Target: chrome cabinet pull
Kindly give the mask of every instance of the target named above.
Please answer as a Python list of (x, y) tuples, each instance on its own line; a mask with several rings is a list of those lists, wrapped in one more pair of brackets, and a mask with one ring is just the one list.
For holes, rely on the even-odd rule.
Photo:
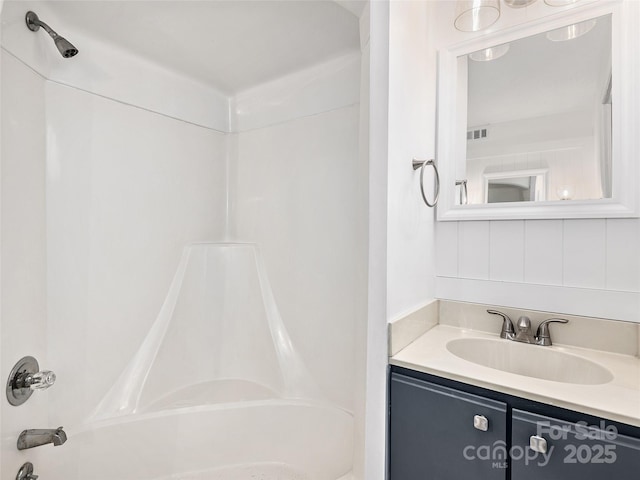
[[(414, 171), (421, 168), (420, 177), (420, 189), (422, 197), (424, 201), (427, 206), (432, 208), (436, 206), (439, 198), (440, 188), (440, 179), (438, 170), (434, 160), (419, 160), (413, 159), (412, 164)], [(424, 189), (424, 173), (426, 165), (429, 165), (433, 167), (435, 175), (435, 194), (434, 199), (432, 203), (429, 202), (426, 196)]]
[(529, 445), (532, 450), (539, 453), (546, 454), (548, 450), (547, 446), (547, 442), (544, 438), (540, 436), (535, 435), (530, 437), (530, 443)]
[(485, 416), (481, 415), (475, 415), (473, 421), (473, 425), (475, 429), (486, 432), (489, 428), (489, 422), (487, 418)]

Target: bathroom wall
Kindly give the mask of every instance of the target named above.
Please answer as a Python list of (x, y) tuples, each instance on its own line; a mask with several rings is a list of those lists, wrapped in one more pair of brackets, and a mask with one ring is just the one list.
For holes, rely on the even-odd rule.
[[(7, 372), (22, 355), (36, 355), (42, 368), (51, 368), (59, 375), (54, 389), (35, 393), (27, 404), (17, 409), (2, 401), (2, 478), (13, 478), (24, 460), (38, 461), (38, 451), (18, 452), (14, 445), (20, 430), (65, 425), (70, 435), (108, 390), (140, 344), (159, 311), (185, 243), (197, 240), (222, 240), (226, 234), (228, 135), (206, 125), (228, 126), (228, 103), (214, 91), (202, 95), (204, 87), (126, 53), (67, 30), (84, 53), (71, 61), (58, 56), (46, 36), (35, 36), (24, 27), (25, 2), (9, 2), (3, 11), (2, 72), (2, 322), (2, 371)], [(204, 114), (202, 104), (223, 108), (223, 113)], [(137, 79), (130, 87), (120, 82), (130, 76)], [(156, 86), (139, 95), (143, 84)], [(167, 92), (182, 92), (168, 98)], [(65, 30), (64, 21), (55, 25)]]
[[(400, 317), (432, 300), (435, 295), (434, 278), (435, 274), (434, 209), (426, 207), (421, 196), (419, 184), (420, 172), (412, 169), (413, 158), (425, 160), (435, 158), (435, 146), (434, 137), (424, 133), (435, 130), (435, 104), (436, 70), (432, 68), (436, 58), (433, 36), (427, 22), (435, 8), (428, 2), (392, 2), (390, 7), (389, 34), (389, 125), (388, 129), (389, 143), (387, 209), (388, 218), (387, 299), (387, 309), (388, 321)], [(429, 198), (434, 199), (434, 184), (433, 173), (429, 167), (424, 177), (426, 194)]]
[(358, 203), (359, 185), (363, 178), (358, 166), (360, 55), (355, 53), (238, 94), (235, 100), (240, 117), (238, 134), (232, 135), (234, 161), (230, 173), (230, 188), (232, 203), (232, 238), (258, 243), (264, 254), (268, 273), (281, 314), (293, 342), (326, 397), (352, 412), (354, 407), (355, 353), (354, 349), (358, 295), (358, 271), (363, 267), (353, 255), (365, 242), (357, 229), (358, 216), (365, 214)]
[[(428, 133), (435, 130), (435, 50), (428, 22), (435, 6), (434, 2), (394, 1), (390, 2), (370, 2), (362, 18), (368, 25), (363, 51), (369, 65), (367, 114), (369, 118), (369, 286), (365, 389), (366, 399), (364, 433), (364, 470), (358, 478), (380, 480), (385, 479), (387, 403), (386, 395), (387, 343), (387, 323), (427, 304), (435, 297), (434, 211), (424, 206), (419, 189), (419, 172), (414, 172), (411, 165), (412, 158), (433, 159), (435, 151), (434, 137)], [(429, 172), (425, 182), (427, 194), (433, 195), (433, 180)]]
[[(446, 299), (475, 302), (633, 321), (640, 321), (640, 219), (578, 219), (574, 220), (526, 220), (461, 222), (438, 222), (437, 227), (437, 297)], [(453, 3), (440, 2), (437, 17), (432, 17), (432, 27), (437, 30), (440, 44), (454, 43), (480, 35), (458, 32), (453, 29)], [(517, 10), (503, 7), (501, 20), (486, 32), (495, 31), (558, 12), (539, 1), (531, 6)], [(640, 28), (640, 9), (634, 8), (632, 20)], [(579, 4), (571, 8), (582, 8)]]
[[(46, 132), (45, 127), (45, 80), (2, 51), (0, 69), (2, 76), (1, 102), (2, 106), (2, 163), (0, 172), (1, 184), (1, 227), (2, 231), (0, 280), (2, 285), (2, 296), (0, 300), (0, 313), (2, 320), (0, 336), (3, 340), (0, 358), (3, 375), (7, 375), (17, 360), (30, 353), (42, 362), (47, 359), (46, 326), (46, 238), (44, 233), (46, 220), (45, 173)], [(16, 435), (29, 423), (45, 424), (48, 419), (48, 391), (41, 395), (34, 395), (30, 400), (32, 410), (13, 407), (3, 398), (0, 409), (2, 435), (0, 478), (14, 478), (23, 456), (15, 448)], [(31, 95), (21, 95), (21, 91), (28, 91)]]
[[(3, 351), (3, 365), (10, 366), (24, 354), (37, 355), (43, 367), (55, 368), (59, 379), (56, 387), (15, 414), (2, 416), (17, 427), (3, 429), (15, 440), (18, 430), (34, 423), (48, 408), (49, 418), (40, 424), (76, 425), (92, 410), (133, 355), (157, 315), (185, 243), (196, 240), (223, 239), (226, 213), (226, 140), (223, 134), (82, 91), (44, 80), (5, 52), (3, 94), (16, 100), (4, 103), (4, 124), (10, 130), (3, 131), (3, 172), (4, 192), (3, 232), (13, 232), (3, 239), (4, 264), (3, 306), (12, 310), (3, 312), (2, 338), (26, 339)], [(45, 85), (27, 102), (21, 102), (27, 85)], [(40, 116), (26, 109), (39, 100)], [(12, 89), (12, 76), (28, 78)], [(14, 125), (22, 114), (30, 117), (22, 124)], [(47, 409), (37, 410), (44, 400), (48, 395)], [(11, 288), (26, 290), (18, 296)], [(30, 413), (28, 422), (19, 414)], [(24, 210), (28, 204), (34, 216)], [(10, 168), (20, 168), (12, 175)]]

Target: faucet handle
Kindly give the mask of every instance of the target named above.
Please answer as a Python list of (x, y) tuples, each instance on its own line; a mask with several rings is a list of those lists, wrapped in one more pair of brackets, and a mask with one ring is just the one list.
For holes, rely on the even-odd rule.
[(557, 318), (552, 318), (542, 322), (538, 327), (536, 334), (536, 340), (539, 345), (546, 346), (551, 346), (552, 344), (550, 335), (549, 324), (552, 323), (561, 323), (565, 324), (569, 322), (567, 319)]
[(57, 376), (51, 371), (41, 371), (37, 360), (31, 356), (26, 356), (19, 360), (14, 366), (9, 375), (6, 388), (6, 395), (8, 400), (11, 405), (16, 406), (22, 405), (32, 394), (34, 390), (42, 390), (48, 388), (54, 384)]
[(24, 381), (24, 386), (29, 388), (32, 390), (42, 390), (46, 389), (50, 387), (54, 384), (56, 380), (56, 374), (52, 371), (39, 371), (41, 372), (34, 373), (27, 376)]
[(39, 476), (34, 474), (34, 465), (30, 462), (25, 462), (22, 466), (18, 472), (17, 477), (16, 475), (16, 480), (37, 480)]
[(501, 338), (506, 339), (513, 339), (515, 335), (515, 332), (513, 324), (509, 316), (501, 312), (496, 310), (492, 310), (488, 309), (487, 313), (500, 316), (503, 318), (503, 323), (500, 335)]

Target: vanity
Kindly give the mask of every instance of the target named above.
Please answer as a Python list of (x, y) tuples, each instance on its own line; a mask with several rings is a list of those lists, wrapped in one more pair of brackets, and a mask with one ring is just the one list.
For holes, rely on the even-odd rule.
[[(636, 356), (567, 345), (544, 346), (524, 344), (501, 338), (498, 331), (492, 333), (444, 323), (436, 325), (390, 358), (389, 379), (389, 480), (459, 479), (566, 480), (636, 479), (640, 470), (640, 359)], [(565, 326), (555, 326), (552, 332), (556, 332)]]
[[(581, 2), (556, 11), (545, 2), (536, 2), (523, 15), (507, 11), (513, 21), (475, 37), (454, 32), (444, 16), (454, 3), (443, 2), (435, 36), (444, 38), (438, 48), (437, 172), (434, 183), (438, 194), (435, 297), (440, 299), (437, 311), (419, 328), (406, 316), (412, 335), (403, 335), (402, 347), (394, 346), (396, 335), (391, 333), (388, 384), (388, 479), (393, 480), (635, 480), (640, 478), (640, 289), (636, 232), (639, 224), (640, 132), (640, 69), (637, 59), (640, 34), (635, 25), (640, 17), (638, 2)], [(551, 324), (548, 343), (540, 330), (530, 344), (512, 341), (520, 332), (508, 332), (487, 309), (505, 310), (494, 304), (531, 310), (532, 331), (548, 318), (569, 318), (568, 325)], [(572, 312), (581, 318), (545, 312)], [(515, 321), (518, 308), (507, 312)]]

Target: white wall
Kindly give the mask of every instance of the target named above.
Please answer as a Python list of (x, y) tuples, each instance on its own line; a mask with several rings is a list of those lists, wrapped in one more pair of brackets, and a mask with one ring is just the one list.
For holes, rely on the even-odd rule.
[[(435, 131), (435, 113), (436, 57), (428, 23), (433, 14), (433, 6), (426, 2), (395, 1), (390, 3), (389, 58), (388, 196), (387, 257), (387, 317), (392, 320), (423, 305), (434, 298), (435, 289), (434, 209), (428, 208), (423, 202), (419, 188), (419, 172), (412, 169), (413, 158), (425, 160), (435, 158), (435, 136), (428, 133)], [(425, 188), (427, 195), (433, 198), (433, 175), (430, 170), (425, 176)]]
[[(51, 368), (47, 362), (46, 321), (46, 252), (45, 219), (46, 212), (45, 177), (46, 132), (45, 125), (45, 80), (3, 52), (1, 60), (2, 82), (2, 115), (1, 216), (2, 239), (1, 250), (2, 261), (0, 279), (2, 283), (0, 337), (3, 341), (0, 360), (3, 375), (7, 375), (15, 363), (25, 355), (35, 356), (44, 368)], [(3, 397), (0, 408), (2, 436), (0, 455), (2, 461), (0, 478), (14, 478), (20, 465), (27, 459), (15, 449), (15, 443), (19, 432), (28, 424), (45, 424), (48, 420), (47, 406), (50, 392), (40, 392), (29, 400), (29, 408), (12, 407)], [(37, 459), (37, 453), (30, 458)]]
[(389, 4), (385, 2), (369, 2), (361, 18), (361, 25), (364, 65), (368, 65), (367, 74), (363, 75), (366, 85), (362, 89), (369, 93), (367, 105), (363, 109), (367, 119), (368, 136), (365, 147), (369, 156), (368, 175), (368, 240), (367, 323), (361, 334), (367, 342), (362, 348), (363, 361), (360, 393), (364, 396), (360, 400), (361, 412), (359, 433), (363, 448), (361, 462), (356, 464), (354, 470), (358, 479), (381, 480), (385, 478), (386, 453), (386, 405), (387, 333), (386, 329), (387, 315), (387, 214), (389, 71)]
[(60, 381), (51, 398), (52, 422), (71, 425), (84, 419), (107, 392), (137, 350), (159, 312), (185, 244), (201, 240), (220, 240), (224, 238), (226, 210), (226, 138), (223, 134), (50, 82), (47, 86), (47, 214), (48, 340), (50, 361), (58, 366)]
[[(22, 355), (36, 355), (42, 367), (54, 370), (59, 378), (54, 388), (36, 394), (19, 409), (2, 402), (2, 478), (13, 478), (24, 460), (38, 461), (38, 451), (18, 452), (14, 444), (23, 428), (45, 428), (62, 425), (72, 432), (99, 401), (132, 356), (159, 311), (186, 241), (224, 239), (227, 213), (227, 134), (198, 124), (214, 123), (221, 117), (228, 124), (228, 101), (209, 103), (223, 108), (222, 116), (201, 114), (210, 96), (180, 76), (149, 65), (122, 52), (81, 39), (86, 54), (70, 61), (60, 58), (46, 37), (41, 49), (33, 48), (39, 37), (24, 37), (24, 3), (10, 2), (3, 13), (2, 88), (2, 313), (2, 370), (7, 372)], [(103, 76), (104, 71), (119, 72), (139, 78), (128, 89), (117, 75)], [(145, 83), (162, 86), (137, 97), (136, 90)], [(84, 74), (74, 77), (73, 69), (84, 69)], [(170, 97), (167, 93), (175, 90), (183, 93)], [(65, 82), (65, 74), (77, 82)]]
[[(433, 2), (393, 1), (388, 2), (371, 2), (362, 18), (368, 20), (370, 35), (365, 41), (363, 52), (370, 62), (368, 87), (370, 101), (367, 113), (369, 117), (369, 290), (366, 363), (366, 400), (364, 434), (365, 454), (363, 472), (358, 478), (373, 480), (386, 478), (386, 416), (387, 322), (418, 308), (434, 298), (434, 211), (424, 205), (419, 190), (419, 173), (412, 171), (412, 158), (430, 159), (435, 155), (434, 135), (428, 132), (435, 132), (435, 53), (427, 22), (433, 14)], [(432, 178), (427, 177), (427, 192), (432, 195)]]
[[(239, 133), (234, 138), (237, 159), (233, 164), (231, 177), (234, 205), (235, 239), (258, 243), (264, 255), (267, 269), (277, 303), (293, 343), (327, 398), (352, 412), (354, 407), (355, 355), (354, 343), (357, 314), (357, 274), (362, 265), (355, 261), (354, 254), (366, 240), (357, 234), (357, 217), (361, 214), (357, 200), (360, 172), (358, 168), (358, 143), (359, 109), (356, 104), (327, 112)], [(357, 75), (352, 81), (359, 82)]]
[(226, 138), (217, 132), (45, 80), (7, 53), (3, 53), (3, 184), (3, 298), (2, 339), (15, 339), (4, 343), (3, 364), (7, 368), (23, 355), (37, 355), (42, 367), (54, 369), (58, 375), (57, 385), (17, 410), (3, 402), (3, 437), (4, 477), (17, 472), (15, 444), (19, 431), (27, 426), (42, 428), (60, 424), (71, 428), (82, 421), (109, 388), (138, 347), (159, 310), (176, 267), (183, 245), (188, 241), (223, 239), (226, 213)]
[[(640, 321), (640, 219), (588, 219), (584, 220), (551, 220), (456, 222), (439, 222), (437, 226), (437, 296), (441, 298), (633, 321)], [(502, 19), (487, 31), (492, 32), (551, 14), (556, 11), (538, 2), (527, 9), (503, 9)], [(439, 44), (453, 43), (481, 35), (456, 32), (444, 18), (453, 19), (453, 3), (441, 2), (437, 21), (431, 26), (438, 31)], [(640, 9), (634, 8), (633, 20), (640, 27)]]

